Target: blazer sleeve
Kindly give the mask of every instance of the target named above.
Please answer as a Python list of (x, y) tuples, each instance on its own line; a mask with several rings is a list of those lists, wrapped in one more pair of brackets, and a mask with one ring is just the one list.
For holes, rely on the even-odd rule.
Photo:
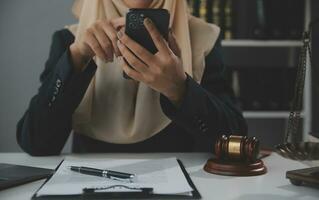
[(219, 38), (211, 52), (205, 57), (205, 71), (200, 85), (189, 76), (187, 76), (186, 84), (187, 86), (186, 93), (179, 108), (177, 108), (171, 103), (169, 99), (162, 95), (160, 99), (162, 110), (173, 122), (184, 129), (187, 133), (192, 135), (198, 145), (194, 147), (196, 151), (211, 151), (212, 149), (207, 149), (209, 145), (212, 148), (212, 142), (216, 140), (217, 137), (223, 134), (227, 135), (232, 134), (243, 135), (247, 135), (247, 125), (234, 95), (233, 91), (226, 80), (226, 69), (223, 60), (221, 42)]
[(73, 71), (72, 62), (70, 56), (69, 46), (74, 42), (74, 36), (66, 29), (54, 33), (52, 40), (49, 57), (45, 65), (45, 68), (40, 77), (41, 85), (36, 95), (31, 100), (27, 110), (17, 125), (17, 139), (18, 143), (23, 150), (31, 155), (37, 156), (46, 155), (55, 155), (60, 153), (72, 129), (72, 115), (74, 111), (79, 104), (96, 70), (96, 66), (93, 60), (90, 61), (84, 71), (77, 73)]

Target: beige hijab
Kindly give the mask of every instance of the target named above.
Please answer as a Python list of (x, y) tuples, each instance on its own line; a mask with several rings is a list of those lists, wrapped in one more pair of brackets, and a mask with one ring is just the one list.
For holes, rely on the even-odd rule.
[[(112, 143), (125, 144), (138, 142), (149, 138), (159, 132), (171, 122), (162, 111), (159, 100), (160, 94), (147, 86), (145, 84), (123, 78), (119, 60), (115, 58), (113, 63), (106, 63), (97, 58), (94, 58), (98, 68), (80, 104), (73, 115), (73, 130), (77, 133), (83, 134), (96, 139)], [(170, 26), (181, 49), (181, 56), (184, 70), (199, 83), (202, 77), (205, 65), (204, 61), (205, 56), (211, 51), (219, 34), (219, 28), (211, 24), (210, 25), (201, 20), (189, 16), (187, 10), (187, 4), (185, 0), (153, 0), (150, 6), (152, 8), (162, 8), (167, 9), (170, 13)], [(76, 40), (80, 40), (85, 30), (98, 19), (111, 19), (120, 17), (125, 15), (129, 9), (122, 0), (77, 0), (74, 5), (73, 9), (74, 15), (79, 18), (79, 23), (74, 25), (68, 26), (68, 28), (75, 36)]]

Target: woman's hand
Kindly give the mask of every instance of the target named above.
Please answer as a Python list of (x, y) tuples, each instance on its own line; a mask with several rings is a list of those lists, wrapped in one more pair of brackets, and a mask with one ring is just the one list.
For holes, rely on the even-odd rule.
[(180, 50), (171, 32), (169, 35), (169, 43), (167, 43), (150, 19), (146, 18), (144, 21), (144, 25), (150, 34), (158, 51), (155, 55), (152, 54), (143, 47), (133, 40), (122, 31), (118, 31), (118, 39), (119, 37), (118, 46), (123, 58), (123, 69), (127, 75), (135, 80), (140, 81), (148, 85), (148, 86), (161, 93), (171, 100), (177, 106), (181, 103), (186, 89), (186, 85), (185, 81), (187, 77), (183, 69), (182, 62), (180, 55)]
[(70, 47), (73, 63), (77, 71), (82, 71), (86, 64), (92, 57), (96, 56), (106, 62), (112, 62), (114, 56), (121, 56), (120, 52), (117, 46), (117, 34), (116, 36), (118, 30), (125, 25), (125, 21), (124, 16), (110, 21), (106, 20), (100, 20), (91, 25), (85, 32), (83, 38), (79, 41), (74, 42)]

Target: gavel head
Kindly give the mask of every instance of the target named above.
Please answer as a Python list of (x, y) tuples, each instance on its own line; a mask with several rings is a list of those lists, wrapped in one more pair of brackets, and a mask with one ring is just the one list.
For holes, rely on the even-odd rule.
[(217, 159), (225, 160), (230, 161), (253, 162), (257, 160), (257, 157), (259, 153), (259, 140), (254, 137), (241, 136), (231, 135), (229, 136), (223, 135), (216, 141), (215, 148), (215, 152)]

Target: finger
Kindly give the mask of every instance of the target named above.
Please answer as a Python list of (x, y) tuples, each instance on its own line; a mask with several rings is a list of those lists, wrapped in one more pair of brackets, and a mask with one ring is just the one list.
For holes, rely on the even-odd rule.
[(115, 54), (117, 57), (121, 55), (120, 54), (119, 50), (117, 46), (117, 41), (118, 39), (116, 33), (117, 35), (117, 33), (113, 26), (107, 23), (103, 23), (102, 26), (103, 29), (105, 33), (108, 37), (112, 44), (113, 49)]
[(142, 75), (138, 72), (131, 68), (128, 64), (124, 59), (123, 57), (122, 59), (122, 66), (123, 70), (128, 76), (137, 81), (142, 81)]
[(103, 50), (99, 43), (93, 34), (94, 33), (89, 33), (88, 37), (87, 38), (87, 43), (94, 53), (94, 54), (100, 58), (104, 61), (106, 62), (108, 61), (108, 57), (107, 56)]
[(137, 71), (141, 73), (146, 73), (148, 71), (148, 67), (132, 53), (126, 46), (122, 44), (120, 40), (118, 40), (118, 44), (120, 51), (122, 55), (128, 63), (131, 66)]
[(119, 31), (122, 31), (120, 32), (125, 33), (125, 27), (122, 27), (122, 29), (121, 27)]
[(114, 27), (114, 29), (118, 31), (119, 30), (123, 27), (125, 26), (125, 17), (119, 17), (121, 18), (112, 19), (110, 22), (113, 27)]
[(130, 49), (131, 52), (134, 52), (135, 55), (145, 63), (148, 65), (150, 65), (153, 61), (154, 63), (154, 55), (152, 54), (147, 50), (139, 44), (132, 39), (122, 31), (119, 31), (117, 35), (118, 35), (119, 41), (121, 41), (121, 44), (125, 45), (126, 47)]
[(169, 35), (168, 40), (169, 46), (172, 51), (176, 56), (181, 57), (181, 51), (179, 45), (177, 43), (174, 33), (171, 31), (169, 31)]
[(112, 44), (110, 40), (104, 31), (99, 27), (95, 27), (94, 30), (94, 35), (97, 40), (107, 56), (108, 59), (107, 60), (112, 62), (113, 60), (113, 49)]
[(152, 39), (155, 45), (159, 52), (160, 51), (165, 52), (169, 52), (169, 48), (166, 43), (165, 39), (163, 37), (157, 29), (153, 22), (148, 18), (145, 18), (144, 20), (144, 24)]

